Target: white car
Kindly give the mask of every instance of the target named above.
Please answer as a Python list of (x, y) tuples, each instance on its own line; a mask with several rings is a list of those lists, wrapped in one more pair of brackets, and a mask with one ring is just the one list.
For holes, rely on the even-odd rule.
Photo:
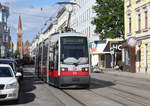
[(0, 64), (0, 101), (11, 100), (13, 100), (17, 102), (17, 101), (19, 97), (19, 91), (20, 87), (18, 82), (17, 77), (21, 76), (21, 73), (18, 73), (17, 71), (16, 76), (13, 70), (10, 65), (4, 64)]

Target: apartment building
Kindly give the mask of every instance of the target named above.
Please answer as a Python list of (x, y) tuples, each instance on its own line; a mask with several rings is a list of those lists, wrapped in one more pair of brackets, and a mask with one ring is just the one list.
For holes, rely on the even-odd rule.
[(132, 47), (126, 46), (124, 50), (124, 61), (125, 65), (124, 69), (131, 72), (150, 72), (150, 1), (148, 0), (125, 0), (124, 5), (124, 9), (125, 9), (124, 13), (125, 19), (125, 38), (127, 39), (131, 37), (134, 37), (137, 41), (137, 43), (136, 47)]
[(95, 36), (94, 29), (95, 29), (94, 25), (91, 24), (91, 22), (94, 16), (95, 18), (96, 14), (95, 14), (93, 9), (91, 8), (95, 5), (96, 1), (97, 0), (72, 0), (69, 2), (73, 2), (78, 4), (76, 5), (74, 5), (73, 10), (74, 8), (71, 18), (71, 22), (70, 24), (71, 28), (72, 28), (78, 32), (80, 32), (87, 35), (89, 39), (90, 38), (93, 38), (94, 34)]
[(56, 33), (63, 31), (66, 26), (67, 26), (68, 13), (65, 8), (64, 6), (63, 8), (61, 8), (58, 12), (57, 17), (56, 15), (56, 19), (54, 19), (52, 23), (48, 23), (47, 21), (45, 28), (44, 28), (42, 33), (38, 33), (40, 34), (38, 35), (37, 36), (33, 41), (30, 46), (30, 53), (31, 57), (35, 57), (36, 53), (37, 45), (46, 39), (53, 34)]
[(10, 30), (7, 24), (7, 22), (9, 15), (9, 7), (5, 6), (1, 4), (0, 5), (0, 57), (2, 58), (7, 57), (11, 57), (13, 52), (13, 48), (10, 47), (11, 38), (10, 34)]

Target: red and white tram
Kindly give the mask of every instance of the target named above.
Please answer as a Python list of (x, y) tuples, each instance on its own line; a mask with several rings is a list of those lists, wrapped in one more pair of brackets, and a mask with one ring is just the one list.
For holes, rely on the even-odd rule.
[(90, 83), (90, 68), (89, 59), (88, 44), (87, 37), (84, 35), (80, 33), (72, 32), (67, 32), (65, 33), (55, 34), (50, 36), (49, 38), (39, 44), (37, 53), (36, 62), (36, 66), (37, 72), (39, 77), (48, 83), (58, 87), (60, 88), (67, 87), (89, 87)]

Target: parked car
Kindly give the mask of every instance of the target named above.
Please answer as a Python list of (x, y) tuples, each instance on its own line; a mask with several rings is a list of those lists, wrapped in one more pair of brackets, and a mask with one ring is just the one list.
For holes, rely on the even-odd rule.
[(24, 76), (23, 71), (23, 69), (22, 69), (18, 67), (17, 68), (17, 64), (15, 60), (13, 59), (0, 59), (0, 64), (9, 64), (11, 66), (15, 73), (20, 72), (21, 73), (21, 77), (20, 75), (19, 80), (23, 80), (23, 74)]
[(17, 102), (19, 98), (19, 91), (20, 87), (17, 79), (20, 75), (21, 77), (21, 73), (17, 72), (18, 73), (15, 73), (10, 65), (6, 64), (0, 64), (0, 101), (11, 100), (15, 100), (13, 101)]

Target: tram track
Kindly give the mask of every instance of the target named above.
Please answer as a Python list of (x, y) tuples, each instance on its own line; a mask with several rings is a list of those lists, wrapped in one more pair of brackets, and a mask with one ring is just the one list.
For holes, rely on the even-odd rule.
[[(134, 88), (138, 88), (149, 91), (150, 87), (150, 85), (148, 85), (141, 83), (135, 83), (131, 81), (130, 82), (126, 81), (124, 80), (126, 79), (124, 79), (120, 81), (120, 80), (115, 78), (114, 80), (114, 77), (111, 76), (111, 79), (110, 76), (105, 75), (105, 76), (105, 80), (107, 76), (107, 81), (111, 81), (113, 83), (121, 85), (130, 87)], [(103, 77), (104, 77), (104, 76), (100, 76)], [(93, 79), (95, 79), (94, 77)], [(112, 81), (112, 79), (113, 79), (113, 80)]]
[(88, 106), (85, 104), (81, 101), (77, 99), (66, 91), (64, 90), (62, 90), (63, 93), (67, 95), (71, 98), (77, 102), (81, 105), (84, 106)]
[[(112, 93), (121, 99), (123, 99), (129, 102), (126, 103), (119, 100), (117, 100), (117, 99), (107, 95), (99, 93), (100, 92), (95, 91), (92, 89), (87, 89), (87, 91), (92, 93), (100, 97), (102, 97), (108, 100), (110, 100), (114, 102), (123, 106), (130, 106), (128, 105), (133, 106), (131, 105), (132, 103), (135, 104), (142, 106), (150, 106), (150, 98), (145, 97), (137, 94), (135, 94), (131, 92), (120, 89), (113, 86), (107, 86), (107, 88), (109, 88), (113, 90), (116, 90), (114, 91), (116, 92)], [(80, 104), (83, 106), (85, 106), (87, 105), (79, 100), (80, 99), (75, 98), (75, 96), (71, 95), (71, 94), (64, 90), (61, 91), (64, 93)], [(103, 85), (105, 84), (101, 83), (97, 82), (99, 83), (95, 83), (99, 85), (97, 86), (105, 86)], [(95, 86), (92, 82), (91, 84)]]
[[(131, 102), (136, 103), (143, 106), (150, 106), (150, 98), (144, 97), (140, 95), (135, 94), (131, 92), (127, 91), (117, 88), (116, 88), (112, 86), (110, 86), (106, 87), (114, 90), (118, 92), (119, 93), (114, 94), (117, 96), (123, 98), (121, 99), (126, 99), (126, 100)], [(125, 106), (128, 106), (126, 104), (122, 103), (121, 102), (107, 96), (103, 95), (100, 94), (90, 89), (87, 89), (90, 91), (96, 94), (104, 97), (117, 102)], [(98, 83), (100, 82), (96, 83), (97, 84), (101, 86), (104, 86), (104, 83)]]
[[(110, 100), (114, 102), (123, 106), (132, 106), (131, 104), (133, 103), (134, 104), (142, 106), (150, 106), (150, 99), (146, 97), (141, 96), (127, 91), (113, 87), (111, 86), (112, 87), (107, 87), (114, 90), (117, 92), (112, 93), (122, 99), (127, 100), (125, 101), (129, 101), (127, 103), (123, 102), (122, 103), (119, 99), (118, 101), (117, 99), (110, 96), (103, 94), (98, 93), (100, 92), (95, 91), (92, 89), (87, 89), (87, 91), (93, 93), (93, 94), (98, 96), (101, 97), (106, 98), (104, 99)], [(67, 90), (62, 90), (63, 94), (64, 93), (77, 102), (81, 105), (84, 106), (86, 106), (86, 104), (81, 101), (71, 94), (66, 91)], [(102, 85), (100, 82), (99, 85)]]
[(122, 105), (123, 106), (127, 106), (127, 105), (117, 100), (110, 98), (112, 97), (105, 96), (94, 91), (90, 89), (87, 90), (93, 93), (98, 96), (100, 96), (107, 99), (115, 102)]
[[(122, 85), (130, 87), (135, 87), (135, 88), (138, 86), (129, 86), (133, 84), (129, 84), (128, 86), (127, 82), (118, 81), (118, 78), (116, 81), (116, 79), (112, 81), (113, 80), (108, 79), (107, 81), (99, 81), (100, 79), (93, 78), (92, 82), (91, 80), (91, 85), (95, 87), (96, 88), (100, 88), (102, 85), (103, 89), (105, 87), (109, 89), (107, 90), (110, 90), (113, 96), (109, 96), (108, 94), (110, 93), (104, 93), (98, 92), (101, 90), (99, 89), (95, 89), (97, 90), (92, 89), (92, 87), (89, 88), (91, 89), (85, 89), (85, 91), (89, 92), (88, 95), (91, 91), (91, 95), (96, 95), (98, 99), (99, 98), (101, 97), (116, 103), (122, 106), (133, 106), (132, 104), (134, 104), (134, 106), (146, 106), (150, 106), (150, 98), (133, 93), (134, 92), (127, 91), (124, 89), (117, 88), (115, 85), (118, 84), (118, 85)], [(89, 103), (84, 101), (87, 99), (81, 100), (79, 99), (81, 98), (79, 94), (80, 91), (82, 96), (82, 92), (81, 91), (68, 89), (67, 90), (65, 89), (61, 89), (62, 94), (63, 93), (79, 104), (79, 105), (84, 106), (88, 106), (86, 105)], [(78, 92), (78, 93), (76, 96), (76, 92)], [(113, 97), (118, 97), (116, 98)], [(86, 104), (84, 103), (88, 103)], [(113, 84), (114, 83), (116, 84)]]
[(117, 94), (114, 94), (121, 97), (122, 97), (122, 98), (132, 102), (137, 103), (144, 106), (150, 106), (150, 99), (146, 97), (144, 97), (140, 95), (139, 95), (126, 91), (116, 88), (112, 87), (108, 87), (114, 90), (121, 92)]

